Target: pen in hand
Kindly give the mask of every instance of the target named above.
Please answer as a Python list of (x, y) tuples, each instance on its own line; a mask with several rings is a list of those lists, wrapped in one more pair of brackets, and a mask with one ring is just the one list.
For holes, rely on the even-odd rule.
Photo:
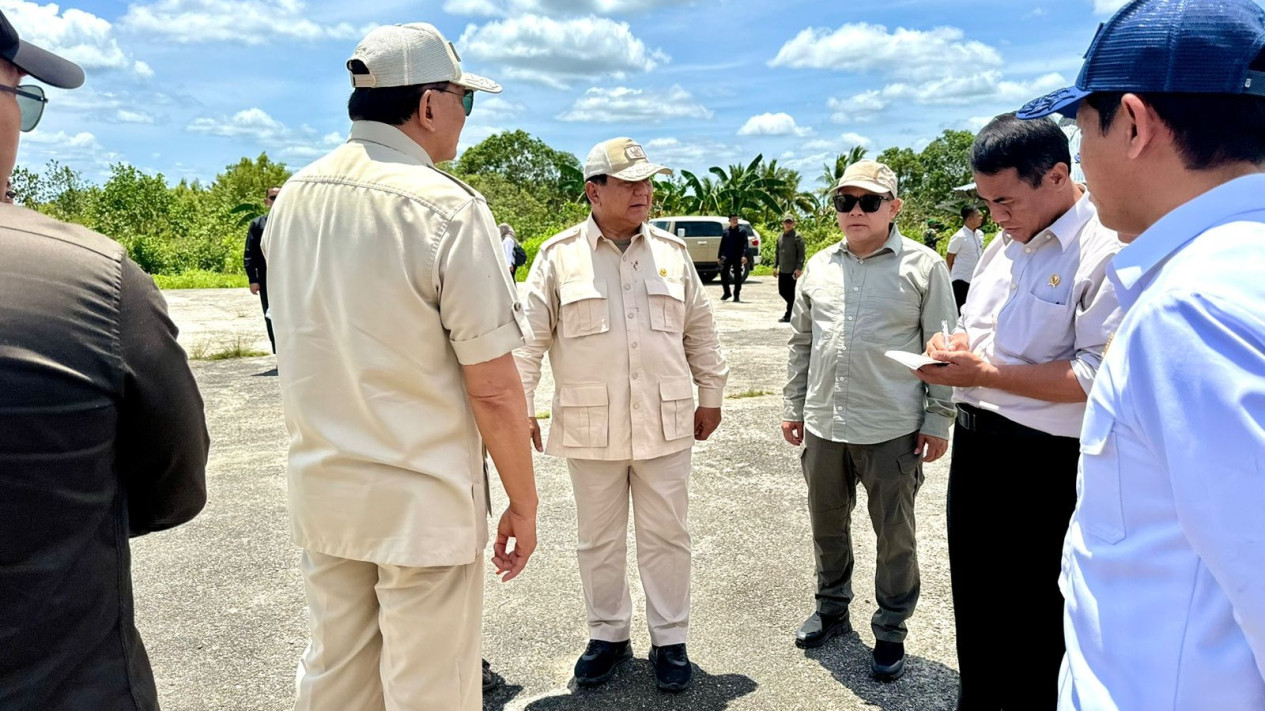
[(954, 348), (950, 338), (950, 333), (947, 320), (942, 320), (942, 337), (944, 344), (944, 350), (953, 350)]

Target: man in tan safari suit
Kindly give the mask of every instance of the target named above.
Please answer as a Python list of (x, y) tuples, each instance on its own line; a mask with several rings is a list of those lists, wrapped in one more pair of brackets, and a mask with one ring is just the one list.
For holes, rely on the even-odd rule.
[[(547, 453), (567, 458), (577, 506), (579, 563), (587, 607), (590, 642), (574, 668), (578, 685), (593, 686), (609, 680), (618, 664), (630, 658), (631, 603), (625, 569), (629, 491), (633, 502), (639, 566), (645, 592), (651, 641), (650, 657), (660, 689), (677, 692), (689, 685), (691, 670), (685, 648), (690, 607), (690, 540), (686, 519), (692, 442), (707, 439), (719, 424), (728, 367), (720, 351), (711, 307), (682, 240), (646, 224), (653, 196), (652, 175), (671, 171), (649, 161), (640, 145), (625, 137), (599, 143), (589, 154), (584, 171), (591, 218), (543, 243), (527, 281), (525, 346), (515, 352), (531, 413), (544, 355), (548, 351), (556, 385)], [(532, 434), (536, 449), (541, 450), (539, 425), (533, 417)], [(694, 405), (694, 384), (699, 385), (699, 408)]]

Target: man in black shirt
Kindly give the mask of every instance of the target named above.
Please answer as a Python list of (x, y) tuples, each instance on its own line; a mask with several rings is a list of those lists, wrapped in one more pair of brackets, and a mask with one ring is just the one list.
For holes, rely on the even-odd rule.
[(729, 219), (729, 226), (722, 235), (718, 256), (721, 269), (722, 284), (724, 289), (722, 301), (730, 299), (731, 294), (730, 287), (731, 273), (733, 282), (732, 296), (734, 303), (740, 303), (740, 295), (744, 274), (744, 266), (747, 261), (746, 255), (748, 244), (747, 234), (740, 228), (738, 216), (730, 214)]
[[(261, 247), (261, 241), (269, 215), (265, 213), (250, 222), (245, 246), (244, 265), (252, 294), (259, 296), (265, 317), (265, 322), (273, 353), (276, 353), (275, 339), (269, 309), (267, 286), (267, 266)], [(279, 187), (273, 187), (268, 189), (265, 199), (265, 209), (270, 210), (279, 192)]]
[[(83, 709), (155, 711), (159, 708), (152, 670), (134, 621), (129, 538), (173, 527), (192, 519), (205, 505), (205, 470), (208, 442), (201, 398), (160, 292), (117, 242), (78, 226), (63, 223), (17, 205), (0, 204), (0, 469), (0, 709)], [(0, 186), (10, 177), (20, 130), (32, 130), (45, 106), (35, 86), (19, 85), (25, 75), (59, 88), (77, 88), (85, 78), (79, 66), (22, 41), (0, 11)]]
[(785, 313), (779, 322), (789, 322), (795, 295), (796, 281), (800, 278), (805, 263), (806, 255), (804, 239), (795, 232), (796, 221), (793, 216), (787, 215), (783, 221), (784, 233), (779, 236), (776, 247), (775, 269), (777, 273), (779, 293), (786, 303)]

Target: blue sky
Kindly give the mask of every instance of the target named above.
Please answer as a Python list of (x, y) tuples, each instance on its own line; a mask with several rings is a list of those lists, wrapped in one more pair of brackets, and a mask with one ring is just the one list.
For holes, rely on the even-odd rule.
[(759, 153), (802, 171), (810, 188), (825, 161), (857, 144), (876, 152), (893, 145), (920, 148), (946, 128), (977, 129), (988, 118), (1073, 81), (1097, 24), (1123, 3), (1119, 0), (1012, 1), (1008, 0), (867, 0), (835, 1), (669, 0), (306, 0), (73, 0), (66, 5), (0, 0), (0, 7), (25, 38), (80, 61), (89, 76), (83, 88), (70, 92), (51, 90), (45, 118), (35, 132), (24, 135), (18, 163), (37, 168), (53, 157), (97, 180), (117, 161), (172, 178), (210, 179), (228, 163), (264, 152), (296, 169), (343, 141), (349, 125), (344, 108), (350, 85), (343, 64), (360, 37), (375, 24), (431, 21), (457, 45), (466, 70), (493, 77), (506, 87), (499, 97), (480, 94), (462, 137), (466, 147), (493, 133), (520, 128), (581, 158), (599, 140), (625, 134), (642, 142), (653, 160), (693, 171), (750, 159)]

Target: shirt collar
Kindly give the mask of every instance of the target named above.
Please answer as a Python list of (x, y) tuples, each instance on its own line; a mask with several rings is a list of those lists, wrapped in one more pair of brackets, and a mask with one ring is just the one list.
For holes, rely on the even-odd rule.
[[(1054, 235), (1060, 244), (1061, 249), (1065, 250), (1076, 240), (1084, 227), (1096, 214), (1096, 208), (1090, 199), (1090, 193), (1086, 191), (1075, 204), (1048, 227), (1035, 235), (1027, 244), (1038, 244), (1038, 240), (1048, 233)], [(1004, 244), (1009, 245), (1013, 240), (1009, 233), (1003, 232)]]
[[(589, 243), (592, 250), (597, 250), (598, 240), (604, 236), (596, 222), (592, 213), (590, 213), (589, 217), (583, 224), (583, 228), (585, 236)], [(641, 224), (639, 232), (634, 237), (634, 242), (637, 236), (648, 237), (648, 226), (645, 222)]]
[(434, 163), (426, 151), (408, 136), (399, 129), (388, 124), (372, 121), (353, 121), (348, 142), (362, 142), (378, 144), (405, 154), (424, 165), (433, 167)]
[(1117, 254), (1109, 266), (1121, 303), (1127, 308), (1134, 303), (1152, 274), (1166, 260), (1205, 231), (1251, 213), (1265, 214), (1265, 174), (1258, 173), (1238, 178), (1216, 187), (1172, 210)]
[[(868, 259), (876, 257), (887, 251), (891, 251), (895, 255), (899, 256), (903, 248), (903, 236), (894, 223), (890, 229), (888, 237), (879, 249), (862, 259)], [(851, 253), (847, 248), (847, 243), (846, 237), (835, 244), (835, 251)]]

